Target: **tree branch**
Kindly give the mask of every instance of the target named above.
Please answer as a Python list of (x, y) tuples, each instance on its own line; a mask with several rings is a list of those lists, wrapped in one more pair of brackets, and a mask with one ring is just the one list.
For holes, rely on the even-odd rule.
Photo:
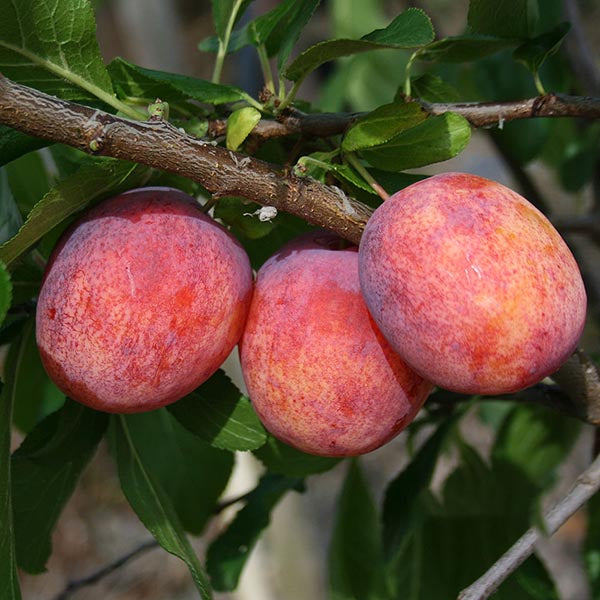
[(463, 115), (474, 127), (488, 127), (514, 120), (543, 117), (575, 117), (591, 119), (600, 119), (600, 97), (580, 97), (549, 93), (538, 97), (507, 102), (471, 103), (422, 103), (425, 110), (434, 116), (448, 112), (453, 112)]
[[(535, 544), (542, 536), (547, 535), (532, 527), (480, 578), (459, 594), (458, 600), (484, 600), (490, 597), (498, 588), (505, 579), (533, 553)], [(547, 534), (551, 535), (555, 532), (600, 489), (600, 454), (586, 470), (580, 475), (567, 495), (562, 499), (543, 517)]]
[(199, 183), (216, 197), (235, 195), (297, 215), (312, 224), (326, 227), (357, 245), (372, 209), (344, 195), (339, 189), (326, 186), (309, 177), (299, 177), (281, 170), (278, 166), (213, 145), (185, 134), (165, 121), (133, 121), (84, 106), (64, 101), (14, 82), (0, 75), (0, 123), (34, 136), (68, 145), (90, 154), (113, 157), (140, 163), (183, 176)]
[[(544, 117), (576, 117), (590, 119), (600, 119), (600, 98), (572, 96), (550, 93), (545, 95), (516, 101), (481, 103), (434, 103), (420, 102), (423, 109), (431, 115), (439, 115), (451, 112), (461, 114), (475, 127), (489, 127), (514, 120)], [(277, 120), (263, 120), (257, 124), (251, 135), (261, 140), (298, 134), (308, 137), (329, 137), (341, 134), (365, 113), (327, 113), (307, 114), (291, 109), (279, 115)], [(225, 136), (227, 123), (225, 119), (210, 120), (208, 132), (211, 137)]]
[[(125, 554), (90, 574), (82, 578), (69, 581), (63, 590), (58, 595), (54, 597), (54, 600), (67, 600), (74, 593), (81, 588), (92, 585), (124, 566), (130, 561), (139, 555), (160, 545), (154, 537), (146, 540)], [(246, 500), (250, 494), (252, 490), (238, 496), (223, 501), (215, 505), (213, 511), (213, 515), (217, 515), (227, 508), (239, 502)]]
[(69, 581), (66, 587), (58, 595), (54, 597), (54, 600), (66, 600), (79, 589), (96, 583), (106, 576), (123, 566), (136, 557), (145, 552), (154, 548), (158, 547), (158, 542), (154, 539), (150, 539), (145, 541), (129, 552), (87, 576), (82, 578)]

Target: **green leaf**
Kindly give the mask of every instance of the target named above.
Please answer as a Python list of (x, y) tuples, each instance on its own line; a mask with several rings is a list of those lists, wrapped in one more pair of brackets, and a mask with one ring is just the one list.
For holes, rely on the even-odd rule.
[(250, 450), (258, 448), (266, 442), (266, 432), (257, 417), (248, 398), (243, 396), (223, 371), (218, 370), (208, 381), (184, 398), (168, 406), (169, 412), (188, 430), (216, 448), (233, 451), (238, 450)]
[(52, 548), (51, 539), (52, 531), (83, 470), (92, 457), (108, 423), (108, 415), (93, 410), (68, 399), (65, 406), (42, 421), (33, 429), (13, 455), (12, 460), (14, 522), (18, 565), (29, 573), (43, 573)]
[(543, 407), (530, 405), (517, 405), (503, 421), (492, 450), (492, 459), (508, 461), (517, 466), (527, 475), (531, 482), (542, 488), (547, 487), (553, 482), (556, 468), (565, 458), (570, 451), (581, 429), (580, 423), (574, 419), (567, 419), (557, 413), (548, 410)]
[(513, 55), (514, 59), (524, 64), (528, 70), (536, 75), (544, 61), (557, 52), (564, 38), (570, 30), (570, 23), (563, 22), (551, 30), (525, 42), (514, 51)]
[(341, 57), (383, 48), (411, 48), (423, 46), (433, 41), (434, 34), (430, 19), (421, 9), (409, 8), (397, 17), (384, 29), (374, 31), (359, 40), (344, 39), (332, 40), (321, 42), (311, 47), (297, 57), (286, 69), (285, 75), (289, 80), (296, 81), (302, 80), (311, 72), (324, 63)]
[[(241, 0), (212, 0), (212, 9), (215, 28), (219, 39), (223, 40), (225, 37), (227, 27), (235, 4)], [(247, 7), (254, 0), (242, 0), (234, 20), (233, 25), (242, 17)]]
[(458, 36), (446, 37), (431, 44), (420, 50), (416, 55), (419, 60), (444, 63), (458, 63), (474, 61), (489, 55), (494, 54), (509, 47), (518, 46), (520, 40), (479, 34), (464, 34)]
[(427, 119), (427, 114), (417, 102), (406, 103), (402, 102), (394, 102), (380, 107), (357, 120), (347, 131), (342, 142), (342, 150), (349, 152), (384, 144), (402, 132), (415, 126)]
[(37, 203), (16, 235), (0, 246), (0, 259), (8, 266), (24, 252), (32, 246), (54, 227), (71, 215), (85, 207), (92, 201), (98, 200), (114, 195), (143, 183), (150, 171), (148, 167), (138, 165), (114, 159), (108, 159), (83, 166), (73, 175), (61, 181)]
[(329, 583), (331, 600), (378, 600), (387, 597), (385, 586), (385, 576), (380, 525), (377, 512), (369, 489), (357, 461), (353, 460), (350, 464), (338, 504), (337, 516), (329, 553)]
[(4, 320), (8, 310), (12, 302), (12, 286), (10, 276), (4, 264), (0, 261), (0, 325)]
[(226, 530), (211, 543), (207, 555), (207, 567), (213, 587), (220, 591), (231, 591), (236, 588), (244, 566), (261, 533), (269, 525), (271, 512), (276, 505), (286, 492), (292, 489), (302, 491), (302, 479), (290, 478), (272, 474), (266, 474), (260, 481), (256, 488), (247, 496), (246, 504), (237, 514)]
[[(559, 165), (558, 172), (562, 186), (569, 192), (576, 192), (593, 179), (596, 174), (597, 161), (600, 157), (600, 123), (597, 122), (583, 130), (576, 138), (570, 140), (567, 147), (563, 149), (563, 160)], [(536, 122), (540, 120), (532, 120)]]
[(112, 417), (110, 424), (110, 434), (111, 450), (116, 461), (122, 489), (128, 501), (140, 520), (166, 551), (182, 559), (187, 565), (200, 596), (205, 600), (212, 597), (207, 577), (185, 534), (169, 496), (151, 474), (149, 466), (143, 459), (139, 448), (131, 434), (127, 418), (122, 415)]
[(157, 98), (170, 102), (180, 102), (192, 99), (202, 102), (216, 105), (244, 100), (254, 101), (247, 93), (236, 87), (213, 83), (202, 79), (140, 67), (121, 58), (115, 58), (108, 66), (108, 71), (118, 95), (122, 98), (133, 97), (146, 98), (152, 101)]
[(307, 454), (296, 449), (280, 441), (269, 434), (266, 444), (254, 451), (254, 455), (261, 461), (270, 472), (276, 473), (292, 477), (305, 477), (309, 475), (321, 473), (331, 469), (340, 462), (339, 458), (324, 457)]
[(29, 136), (6, 126), (0, 124), (0, 167), (31, 151), (47, 146), (51, 142), (37, 138)]
[(96, 39), (96, 27), (92, 9), (89, 0), (0, 0), (0, 71), (7, 77), (50, 94), (69, 100), (87, 100), (96, 97), (110, 104), (113, 92), (110, 80), (101, 57)]
[(231, 113), (227, 120), (226, 145), (229, 150), (236, 151), (250, 134), (261, 118), (261, 113), (256, 109), (252, 107), (244, 107)]
[(281, 69), (287, 60), (298, 39), (303, 28), (312, 16), (321, 0), (285, 0), (270, 12), (256, 20), (255, 25), (250, 27), (256, 32), (253, 36), (255, 43), (265, 45), (268, 57), (277, 56), (278, 68)]
[[(433, 598), (456, 598), (460, 590), (471, 583), (491, 566), (528, 527), (528, 508), (537, 491), (519, 470), (507, 463), (497, 464), (491, 470), (477, 453), (463, 442), (458, 442), (459, 466), (446, 480), (439, 503), (430, 493), (423, 494), (412, 517), (412, 526), (389, 570), (395, 589), (394, 597), (401, 597), (410, 600), (429, 600)], [(510, 577), (501, 586), (493, 598), (500, 600), (559, 600), (554, 585), (541, 563), (532, 556)]]
[(188, 431), (181, 425), (164, 408), (146, 413), (127, 415), (126, 420), (133, 443), (152, 477), (168, 495), (184, 529), (195, 534), (199, 534), (214, 511), (216, 504), (228, 481), (233, 467), (233, 453), (213, 448)]
[(31, 316), (24, 326), (22, 333), (21, 352), (21, 359), (15, 368), (13, 384), (16, 402), (14, 408), (14, 422), (20, 430), (27, 433), (44, 417), (59, 409), (64, 402), (65, 396), (49, 378), (42, 364), (35, 336), (35, 317)]
[(409, 531), (413, 525), (418, 506), (420, 495), (429, 487), (438, 458), (447, 442), (449, 436), (454, 430), (458, 416), (453, 416), (443, 422), (423, 445), (404, 470), (389, 484), (385, 494), (382, 519), (383, 523), (383, 535), (384, 549), (387, 557), (393, 557), (402, 546)]
[(411, 95), (427, 102), (458, 102), (460, 98), (459, 92), (451, 85), (438, 76), (430, 73), (425, 73), (417, 77), (411, 79)]
[(20, 346), (18, 341), (11, 347), (4, 367), (3, 382), (0, 394), (0, 594), (3, 599), (10, 600), (21, 600), (20, 588), (17, 573), (17, 566), (14, 533), (13, 516), (11, 470), (10, 455), (12, 426), (12, 413), (14, 400), (12, 374), (19, 360)]
[(48, 192), (50, 185), (47, 172), (39, 152), (31, 152), (15, 160), (6, 166), (9, 184), (14, 198), (21, 214), (24, 218), (30, 212), (35, 204)]
[(468, 25), (472, 31), (483, 34), (507, 38), (527, 38), (534, 32), (538, 19), (538, 0), (470, 0), (468, 16)]
[[(548, 139), (549, 125), (548, 120), (542, 119), (525, 119), (503, 123), (502, 129), (495, 128), (489, 131), (494, 141), (504, 153), (521, 165), (525, 165), (536, 158), (544, 148)], [(576, 167), (582, 165), (578, 160)], [(592, 152), (592, 161), (594, 157)]]
[(455, 113), (448, 113), (429, 118), (421, 123), (401, 133), (385, 144), (366, 149), (360, 151), (361, 156), (375, 167), (396, 172), (450, 159), (460, 153), (467, 145), (470, 139), (471, 131), (468, 121), (463, 117)]
[(421, 46), (431, 42), (434, 38), (434, 32), (432, 23), (430, 18), (423, 10), (416, 8), (409, 8), (398, 16), (386, 27), (382, 29), (378, 29), (362, 37), (361, 39), (393, 47), (411, 48)]

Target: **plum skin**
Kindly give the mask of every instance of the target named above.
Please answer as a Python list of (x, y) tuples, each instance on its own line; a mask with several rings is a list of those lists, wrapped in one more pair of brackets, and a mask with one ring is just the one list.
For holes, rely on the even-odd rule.
[(576, 348), (585, 322), (586, 294), (577, 263), (562, 238), (542, 213), (517, 193), (498, 183), (471, 174), (445, 173), (414, 184), (395, 194), (375, 211), (364, 231), (359, 250), (359, 273), (363, 295), (373, 317), (393, 348), (421, 375), (441, 387), (461, 393), (490, 395), (517, 391), (539, 381), (556, 370)]
[(254, 408), (266, 428), (277, 438), (302, 451), (323, 456), (348, 456), (366, 453), (389, 441), (413, 420), (431, 390), (431, 385), (411, 371), (389, 347), (370, 317), (360, 293), (358, 277), (358, 256), (355, 247), (335, 251), (331, 246), (341, 242), (334, 235), (320, 232), (307, 235), (285, 246), (265, 263), (258, 272), (253, 299), (245, 330), (239, 345), (242, 371)]
[(89, 211), (65, 232), (50, 257), (38, 301), (36, 317), (36, 336), (43, 364), (50, 377), (65, 394), (90, 407), (108, 412), (131, 413), (151, 410), (173, 402), (199, 386), (219, 367), (238, 341), (242, 333), (252, 294), (252, 274), (248, 257), (239, 243), (223, 228), (202, 213), (194, 200), (178, 190), (167, 188), (140, 188), (105, 201)]

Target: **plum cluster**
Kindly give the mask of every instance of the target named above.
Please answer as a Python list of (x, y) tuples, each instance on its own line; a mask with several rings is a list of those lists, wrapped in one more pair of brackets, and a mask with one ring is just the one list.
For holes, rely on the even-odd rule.
[(585, 321), (586, 296), (578, 266), (562, 238), (543, 215), (522, 197), (496, 182), (468, 174), (450, 173), (432, 177), (398, 192), (376, 210), (366, 227), (359, 250), (326, 231), (312, 232), (285, 245), (260, 268), (254, 285), (249, 259), (241, 245), (225, 229), (201, 212), (193, 199), (172, 188), (146, 188), (130, 191), (93, 208), (65, 232), (50, 258), (37, 306), (37, 343), (47, 373), (65, 394), (96, 409), (120, 413), (148, 411), (174, 402), (208, 380), (238, 343), (243, 375), (256, 412), (272, 435), (308, 453), (332, 456), (365, 454), (390, 440), (412, 421), (434, 386), (471, 394), (500, 394), (529, 386), (556, 370), (576, 347)]

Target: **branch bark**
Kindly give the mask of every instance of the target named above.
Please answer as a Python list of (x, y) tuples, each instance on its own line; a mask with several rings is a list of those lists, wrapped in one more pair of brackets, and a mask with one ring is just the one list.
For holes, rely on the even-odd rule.
[[(524, 119), (546, 117), (550, 118), (561, 117), (572, 117), (590, 119), (600, 119), (600, 98), (591, 96), (581, 97), (550, 93), (542, 96), (514, 101), (479, 103), (436, 103), (420, 102), (422, 109), (431, 115), (439, 115), (451, 112), (461, 114), (475, 127), (493, 127), (509, 121)], [(265, 139), (299, 134), (309, 137), (329, 137), (344, 133), (363, 113), (329, 113), (307, 114), (293, 110), (280, 114), (277, 120), (262, 120), (254, 129), (252, 135), (260, 139)], [(210, 121), (208, 133), (213, 137), (225, 136), (227, 121), (223, 119)]]
[(0, 76), (0, 123), (30, 135), (68, 145), (90, 154), (113, 157), (140, 163), (183, 176), (199, 183), (216, 197), (235, 195), (297, 215), (312, 224), (326, 227), (357, 245), (372, 209), (346, 196), (337, 188), (326, 186), (308, 177), (299, 177), (281, 170), (278, 166), (213, 145), (185, 134), (165, 121), (133, 121), (84, 106), (61, 100), (19, 84)]
[[(480, 578), (459, 594), (458, 600), (484, 600), (490, 597), (498, 588), (505, 579), (533, 553), (535, 544), (544, 534), (535, 528), (531, 528)], [(600, 455), (592, 463), (589, 468), (580, 475), (567, 495), (556, 504), (544, 517), (547, 535), (553, 534), (600, 489)]]

